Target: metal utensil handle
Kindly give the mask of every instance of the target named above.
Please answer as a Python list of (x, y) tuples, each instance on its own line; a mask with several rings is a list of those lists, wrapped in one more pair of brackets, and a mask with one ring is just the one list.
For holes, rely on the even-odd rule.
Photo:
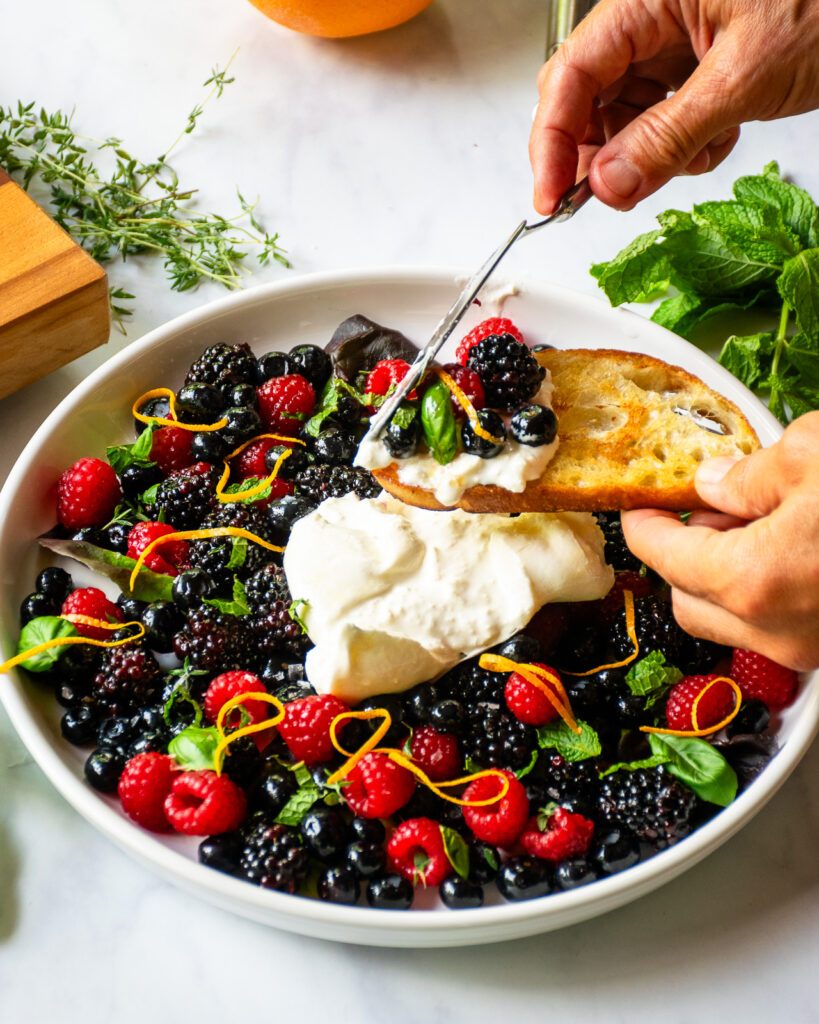
[(549, 6), (549, 20), (547, 28), (546, 53), (546, 58), (551, 57), (579, 23), (595, 5), (598, 0), (552, 0)]

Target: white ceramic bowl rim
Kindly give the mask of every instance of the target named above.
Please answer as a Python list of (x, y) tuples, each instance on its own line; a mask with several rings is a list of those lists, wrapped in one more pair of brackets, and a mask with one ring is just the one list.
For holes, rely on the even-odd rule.
[[(204, 891), (216, 902), (252, 917), (263, 918), (266, 909), (274, 912), (282, 926), (316, 935), (326, 926), (329, 935), (344, 933), (347, 940), (365, 943), (374, 941), (367, 932), (393, 936), (397, 944), (415, 945), (412, 938), (427, 935), (441, 926), (450, 935), (461, 934), (464, 942), (476, 941), (475, 934), (497, 926), (515, 936), (539, 931), (536, 921), (549, 911), (575, 921), (623, 904), (625, 893), (643, 894), (697, 862), (741, 828), (777, 791), (805, 753), (819, 727), (819, 688), (805, 707), (782, 748), (762, 774), (735, 802), (681, 843), (621, 873), (579, 889), (529, 901), (481, 908), (462, 913), (447, 911), (384, 912), (364, 907), (346, 907), (260, 889), (197, 863), (156, 841), (151, 834), (131, 823), (64, 766), (28, 711), (23, 678), (17, 674), (0, 684), (0, 697), (23, 743), (60, 793), (91, 823), (121, 847), (185, 887)], [(246, 305), (269, 302), (280, 295), (314, 291), (322, 287), (372, 283), (425, 286), (455, 281), (462, 273), (443, 267), (370, 268), (313, 274), (236, 293), (182, 315), (152, 331), (109, 359), (61, 401), (33, 436), (12, 469), (0, 495), (0, 532), (10, 516), (12, 501), (46, 435), (90, 395), (101, 380), (124, 367), (136, 355), (187, 328), (199, 325), (220, 314)], [(603, 305), (596, 299), (583, 294), (553, 289), (520, 276), (522, 285), (576, 307), (580, 316), (590, 304)], [(658, 341), (670, 338), (667, 331), (625, 310), (610, 311), (639, 321), (639, 333), (657, 332)], [(717, 365), (713, 375), (724, 380), (726, 390), (736, 390), (736, 378)], [(777, 423), (749, 392), (746, 404), (756, 403), (758, 413), (778, 427)], [(12, 653), (8, 635), (3, 635), (4, 657)]]

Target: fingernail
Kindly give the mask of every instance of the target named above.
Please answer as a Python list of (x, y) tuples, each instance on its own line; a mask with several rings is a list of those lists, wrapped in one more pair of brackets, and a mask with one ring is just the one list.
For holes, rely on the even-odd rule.
[(696, 485), (711, 486), (719, 484), (740, 459), (739, 457), (722, 456), (706, 460), (700, 464), (696, 472)]
[(600, 175), (608, 188), (619, 197), (627, 199), (636, 191), (641, 181), (641, 175), (636, 166), (626, 159), (615, 157), (602, 165), (599, 170)]

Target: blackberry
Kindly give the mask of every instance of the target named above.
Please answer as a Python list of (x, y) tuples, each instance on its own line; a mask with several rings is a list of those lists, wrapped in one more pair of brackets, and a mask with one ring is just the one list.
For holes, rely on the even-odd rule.
[(382, 490), (368, 470), (358, 467), (318, 464), (309, 466), (297, 475), (295, 479), (296, 495), (305, 496), (317, 504), (327, 498), (340, 497), (352, 492), (363, 498), (375, 498)]
[(257, 813), (243, 830), (243, 847), (239, 860), (238, 873), (246, 880), (263, 887), (291, 893), (295, 893), (306, 877), (309, 865), (309, 855), (302, 845), (296, 830), (273, 822), (263, 815)]
[(731, 649), (711, 641), (685, 634), (677, 666), (685, 675), (694, 674), (703, 674), (712, 671), (717, 662), (724, 658), (730, 657)]
[(206, 348), (202, 354), (191, 366), (185, 378), (185, 384), (202, 383), (210, 385), (223, 392), (228, 392), (235, 384), (255, 382), (257, 364), (249, 346), (245, 344), (236, 345), (218, 344)]
[(265, 759), (250, 736), (243, 736), (233, 741), (227, 748), (223, 767), (224, 773), (230, 777), (235, 783), (245, 789), (251, 787), (261, 775), (265, 766)]
[(530, 793), (530, 799), (533, 805), (544, 806), (550, 802), (555, 802), (573, 812), (590, 816), (596, 805), (599, 792), (599, 777), (595, 768), (590, 762), (568, 763), (560, 755), (554, 755), (542, 758), (537, 770), (537, 777), (533, 774), (524, 780)]
[(603, 512), (596, 515), (597, 522), (605, 538), (604, 556), (607, 563), (615, 570), (629, 570), (636, 571), (640, 569), (642, 564), (629, 549), (626, 544), (621, 525), (619, 512)]
[[(189, 560), (192, 567), (204, 570), (216, 585), (217, 589), (231, 590), (234, 573), (242, 578), (255, 572), (271, 559), (271, 552), (259, 545), (247, 540), (245, 559), (241, 567), (234, 570), (228, 567), (234, 548), (234, 539), (230, 536), (219, 536), (212, 538), (192, 540), (190, 548)], [(201, 525), (203, 529), (234, 527), (249, 531), (265, 540), (269, 540), (269, 530), (267, 517), (264, 511), (254, 506), (240, 503), (218, 504), (204, 519)]]
[(277, 602), (290, 603), (292, 599), (283, 569), (274, 563), (268, 562), (246, 580), (245, 585), (246, 599), (251, 612), (255, 614), (264, 614), (270, 611)]
[[(672, 608), (670, 603), (655, 595), (649, 595), (635, 600), (635, 627), (639, 645), (639, 658), (644, 657), (652, 651), (660, 651), (668, 663), (676, 666), (686, 643), (687, 636), (674, 619)], [(613, 624), (613, 641), (615, 660), (621, 660), (633, 652), (633, 646), (627, 634), (624, 609), (617, 614)]]
[(301, 626), (292, 619), (289, 613), (290, 603), (279, 600), (274, 602), (264, 614), (250, 616), (248, 620), (249, 631), (255, 643), (256, 650), (262, 661), (266, 661), (271, 655), (282, 653), (301, 657), (306, 651), (310, 641), (302, 631)]
[(467, 707), (467, 727), (462, 743), (465, 755), (471, 756), (481, 767), (503, 767), (515, 770), (521, 769), (529, 763), (532, 751), (536, 746), (536, 734), (534, 729), (518, 720), (494, 703), (482, 702)]
[(689, 834), (692, 829), (691, 819), (698, 802), (696, 795), (669, 775), (662, 765), (653, 769), (641, 769), (631, 772), (618, 772), (602, 781), (598, 805), (599, 813), (604, 819), (622, 824), (641, 840), (659, 849), (672, 845)]
[(511, 412), (530, 400), (539, 389), (545, 375), (545, 369), (540, 366), (527, 347), (510, 334), (488, 336), (470, 349), (467, 366), (476, 372), (483, 383), (487, 406)]
[(160, 513), (164, 513), (164, 520), (178, 530), (187, 530), (199, 528), (213, 505), (217, 474), (215, 469), (208, 463), (202, 462), (173, 472), (159, 484), (154, 505), (154, 518), (158, 518)]
[(477, 659), (464, 663), (452, 673), (439, 682), (438, 686), (449, 696), (456, 697), (468, 706), (484, 702), (499, 705), (503, 704), (503, 693), (507, 676), (502, 673), (493, 672), (480, 668)]
[(240, 617), (223, 614), (206, 605), (191, 610), (188, 614), (185, 626), (174, 638), (174, 651), (181, 660), (188, 658), (194, 667), (214, 674), (246, 667), (248, 659), (248, 638), (246, 625)]
[(107, 649), (103, 655), (99, 671), (95, 677), (90, 696), (106, 716), (115, 716), (127, 714), (146, 704), (150, 703), (158, 696), (162, 683), (161, 670), (152, 653), (144, 647), (135, 645), (127, 645), (120, 647)]

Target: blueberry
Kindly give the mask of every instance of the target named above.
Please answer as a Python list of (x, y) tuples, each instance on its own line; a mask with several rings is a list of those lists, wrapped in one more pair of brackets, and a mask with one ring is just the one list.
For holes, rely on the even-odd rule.
[(563, 861), (555, 868), (555, 882), (559, 889), (566, 891), (591, 883), (597, 879), (597, 873), (585, 857), (578, 857)]
[(222, 417), (228, 421), (222, 429), (223, 435), (229, 444), (240, 443), (251, 438), (262, 431), (262, 424), (258, 412), (253, 408), (245, 406), (235, 406), (225, 410)]
[(452, 733), (457, 736), (463, 733), (466, 723), (466, 714), (463, 706), (460, 702), (449, 699), (444, 699), (431, 706), (429, 713), (429, 723), (435, 728), (442, 732)]
[[(138, 411), (146, 416), (162, 418), (168, 418), (170, 411), (170, 405), (168, 397), (157, 397), (149, 399), (139, 407)], [(134, 424), (135, 436), (139, 437), (146, 428), (146, 424), (138, 420), (134, 419)]]
[(25, 625), (33, 619), (42, 616), (54, 616), (60, 614), (61, 602), (55, 598), (38, 592), (34, 592), (25, 598), (20, 607), (20, 617), (21, 625)]
[(394, 417), (389, 423), (383, 433), (381, 438), (389, 454), (394, 458), (401, 459), (410, 457), (415, 453), (420, 437), (420, 423), (417, 415), (405, 427), (396, 423)]
[(115, 523), (104, 530), (105, 542), (105, 547), (121, 554), (126, 554), (128, 549), (128, 538), (131, 530), (131, 526), (123, 523)]
[(336, 860), (343, 856), (348, 836), (348, 830), (343, 811), (337, 807), (322, 807), (309, 811), (301, 821), (300, 830), (306, 848), (320, 860), (325, 861)]
[(74, 745), (86, 745), (95, 742), (98, 720), (96, 709), (90, 705), (82, 704), (77, 707), (69, 708), (62, 717), (60, 725), (63, 737)]
[(277, 816), (296, 789), (293, 774), (288, 771), (273, 771), (263, 777), (252, 794), (253, 807), (257, 807), (273, 817)]
[(413, 886), (408, 880), (396, 874), (389, 874), (381, 877), (372, 879), (367, 886), (367, 900), (370, 906), (376, 909), (395, 910), (408, 910), (412, 905), (414, 894)]
[(161, 707), (147, 707), (142, 709), (133, 716), (130, 721), (131, 727), (135, 734), (146, 732), (156, 732), (166, 728), (163, 712)]
[(79, 689), (87, 689), (98, 669), (101, 658), (100, 649), (85, 645), (69, 646), (63, 651), (58, 663), (58, 670), (60, 683), (70, 683)]
[(122, 612), (127, 621), (140, 619), (144, 610), (147, 606), (145, 602), (140, 601), (134, 598), (130, 598), (123, 594), (119, 594), (116, 603)]
[(530, 404), (518, 410), (511, 419), (510, 428), (513, 437), (518, 443), (533, 447), (551, 444), (557, 436), (557, 418), (552, 409), (536, 404)]
[(113, 717), (103, 720), (99, 725), (97, 731), (97, 742), (99, 747), (120, 750), (125, 750), (135, 737), (135, 731), (129, 718), (121, 717)]
[(555, 349), (555, 346), (548, 344), (542, 343), (532, 347), (531, 351), (534, 353), (540, 352), (551, 351)]
[(478, 908), (483, 905), (484, 895), (482, 887), (458, 876), (451, 876), (443, 881), (439, 890), (440, 896), (445, 905), (453, 910)]
[(148, 752), (165, 752), (167, 748), (169, 740), (169, 734), (163, 729), (146, 731), (137, 736), (128, 747), (127, 754), (129, 759), (140, 754)]
[(184, 626), (184, 618), (175, 603), (171, 601), (157, 601), (147, 605), (142, 614), (141, 621), (146, 633), (145, 641), (152, 650), (162, 653), (170, 653), (173, 648), (173, 636)]
[(227, 833), (219, 835), (208, 837), (199, 844), (198, 851), (198, 856), (200, 863), (227, 874), (233, 874), (238, 871), (242, 850), (242, 843), (238, 833)]
[(382, 822), (378, 819), (370, 819), (354, 817), (350, 823), (350, 830), (356, 841), (361, 841), (365, 843), (380, 844), (384, 843), (386, 836), (386, 829)]
[(756, 734), (764, 732), (767, 728), (770, 720), (770, 713), (768, 707), (760, 700), (750, 700), (743, 703), (737, 715), (727, 727), (727, 733), (729, 737), (746, 734)]
[(146, 466), (132, 464), (124, 469), (119, 475), (121, 487), (125, 497), (134, 502), (138, 501), (143, 493), (155, 484), (160, 482), (163, 478), (162, 472), (158, 465)]
[(180, 573), (174, 580), (172, 587), (173, 600), (183, 609), (191, 609), (201, 604), (204, 599), (214, 592), (215, 586), (214, 582), (210, 575), (203, 569), (194, 568)]
[(234, 386), (228, 393), (228, 405), (235, 407), (248, 407), (256, 410), (257, 395), (256, 389), (252, 384), (246, 383), (241, 383)]
[(431, 707), (439, 701), (439, 692), (435, 686), (427, 683), (423, 683), (404, 693), (403, 698), (404, 716), (410, 725), (421, 725), (428, 724)]
[(530, 856), (521, 856), (508, 859), (498, 873), (496, 884), (502, 896), (509, 901), (521, 901), (548, 895), (553, 891), (553, 881), (552, 872), (548, 862)]
[(353, 396), (346, 394), (340, 394), (336, 407), (332, 414), (325, 422), (332, 422), (341, 426), (349, 428), (356, 428), (361, 424), (363, 409), (361, 405)]
[(291, 349), (287, 357), (291, 368), (290, 372), (299, 374), (309, 380), (318, 395), (332, 373), (332, 358), (322, 349), (317, 346), (308, 344), (301, 344)]
[[(295, 445), (290, 449), (290, 454), (281, 464), (277, 474), (284, 480), (292, 481), (295, 476), (314, 461), (312, 457), (303, 446)], [(276, 445), (267, 451), (265, 455), (265, 466), (268, 472), (273, 471), (280, 456), (286, 448), (282, 445)]]
[[(380, 743), (385, 746), (402, 746), (407, 737), (408, 730), (401, 720), (402, 710), (402, 704), (400, 696), (391, 694), (385, 694), (378, 697), (368, 697), (358, 705), (358, 710), (365, 711), (376, 709), (382, 709), (388, 712), (392, 721), (391, 726)], [(372, 735), (384, 720), (380, 717), (359, 723), (364, 727), (366, 735)]]
[[(260, 677), (268, 689), (277, 693), (284, 688), (292, 689), (294, 696), (286, 696), (287, 701), (315, 693), (312, 688), (306, 681), (305, 670), (303, 662), (293, 662), (287, 657), (273, 656), (265, 662), (260, 673)], [(284, 699), (279, 695), (280, 700)]]
[(58, 704), (67, 709), (76, 707), (81, 701), (89, 696), (90, 690), (89, 682), (76, 682), (61, 680), (55, 690), (55, 698)]
[(618, 825), (612, 825), (609, 829), (598, 833), (589, 858), (601, 873), (605, 875), (615, 874), (632, 866), (640, 860), (640, 850), (638, 841), (630, 831)]
[(271, 531), (271, 540), (275, 543), (281, 544), (285, 543), (295, 522), (315, 509), (315, 505), (305, 497), (291, 495), (287, 495), (277, 502), (270, 504), (268, 511), (268, 521)]
[(360, 878), (371, 878), (382, 872), (386, 865), (386, 852), (381, 842), (370, 842), (358, 840), (348, 846), (346, 856), (346, 862), (349, 868)]
[(348, 867), (340, 866), (332, 866), (324, 870), (319, 876), (317, 882), (317, 894), (321, 900), (346, 905), (353, 905), (357, 903), (360, 895), (359, 884), (357, 877)]
[(117, 788), (120, 776), (125, 766), (125, 759), (122, 753), (115, 749), (107, 747), (101, 747), (92, 752), (85, 763), (84, 772), (87, 780), (91, 786), (101, 792), (108, 793), (114, 792)]
[(283, 352), (273, 351), (259, 357), (256, 364), (256, 380), (260, 384), (274, 377), (280, 377), (294, 372), (289, 357)]
[(485, 885), (495, 879), (500, 867), (501, 860), (496, 848), (479, 841), (470, 843), (469, 878), (474, 884)]
[(497, 456), (502, 449), (506, 436), (506, 429), (502, 418), (495, 412), (489, 409), (480, 409), (477, 414), (481, 427), (501, 443), (495, 443), (478, 436), (473, 429), (471, 423), (468, 419), (464, 422), (461, 431), (461, 437), (464, 451), (485, 459)]
[(74, 542), (90, 544), (100, 547), (105, 547), (106, 538), (101, 530), (95, 527), (85, 527), (75, 532), (71, 538)]
[(35, 588), (37, 592), (55, 600), (61, 604), (73, 589), (73, 582), (70, 574), (62, 568), (54, 566), (42, 570), (36, 579)]
[(217, 420), (223, 403), (222, 395), (218, 389), (206, 383), (193, 382), (182, 386), (176, 396), (176, 405), (179, 421), (190, 424), (211, 424)]
[(314, 455), (318, 461), (334, 465), (351, 464), (358, 448), (356, 439), (349, 433), (338, 427), (330, 427), (329, 429), (323, 430), (315, 440), (313, 447)]
[(495, 648), (494, 653), (514, 661), (524, 663), (539, 662), (542, 658), (542, 650), (537, 640), (522, 633), (516, 633), (509, 639)]
[(194, 433), (191, 444), (191, 456), (195, 462), (204, 462), (214, 465), (221, 464), (230, 447), (227, 441), (218, 431)]

